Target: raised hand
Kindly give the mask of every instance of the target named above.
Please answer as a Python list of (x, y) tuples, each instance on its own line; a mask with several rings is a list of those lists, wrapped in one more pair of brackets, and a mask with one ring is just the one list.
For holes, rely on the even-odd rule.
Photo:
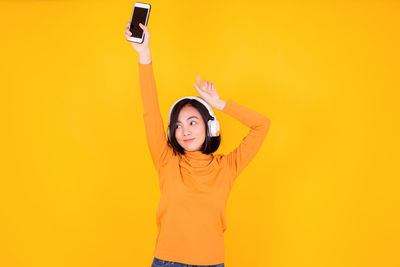
[[(149, 45), (150, 33), (147, 26), (143, 25), (144, 24), (139, 23), (139, 27), (144, 30), (144, 39), (143, 43), (139, 44), (141, 43), (130, 42), (134, 48), (139, 54), (142, 53), (149, 51)], [(125, 28), (125, 34), (124, 34), (126, 38), (131, 37), (132, 33), (130, 31), (130, 22), (127, 22), (126, 25), (129, 26)]]
[(223, 109), (225, 102), (220, 99), (220, 97), (215, 88), (215, 85), (209, 81), (205, 80), (203, 80), (203, 86), (200, 81), (200, 77), (197, 73), (197, 84), (193, 83), (194, 86), (196, 90), (203, 99), (210, 105), (215, 108), (219, 110)]

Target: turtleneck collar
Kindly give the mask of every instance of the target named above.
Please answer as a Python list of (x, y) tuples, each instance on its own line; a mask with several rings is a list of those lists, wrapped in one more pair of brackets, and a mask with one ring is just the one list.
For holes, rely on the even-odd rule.
[(185, 151), (185, 154), (183, 156), (190, 160), (211, 160), (213, 158), (213, 154), (205, 154), (198, 150), (199, 151)]
[(212, 153), (207, 155), (208, 154), (204, 154), (200, 151), (185, 151), (185, 154), (181, 156), (180, 167), (182, 168), (182, 172), (191, 174), (192, 175), (204, 175), (208, 173), (210, 171), (208, 167), (213, 164), (214, 164), (214, 156)]

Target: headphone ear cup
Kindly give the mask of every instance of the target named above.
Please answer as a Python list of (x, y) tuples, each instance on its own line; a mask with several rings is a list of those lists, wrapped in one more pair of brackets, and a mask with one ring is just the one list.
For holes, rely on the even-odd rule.
[(220, 134), (220, 128), (219, 121), (215, 119), (213, 122), (214, 122), (215, 128), (215, 136), (219, 136)]
[(209, 120), (208, 123), (209, 135), (207, 136), (213, 137), (214, 135), (214, 131), (215, 131), (214, 127), (213, 120)]
[(209, 120), (208, 122), (209, 132), (211, 137), (214, 137), (219, 135), (219, 124), (217, 120), (215, 119), (213, 120)]

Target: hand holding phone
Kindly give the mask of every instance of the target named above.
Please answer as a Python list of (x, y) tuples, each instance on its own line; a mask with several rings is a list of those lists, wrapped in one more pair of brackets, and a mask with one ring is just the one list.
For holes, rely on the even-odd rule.
[[(139, 54), (147, 52), (150, 50), (149, 45), (150, 33), (147, 27), (140, 23), (139, 26), (143, 31), (144, 35), (144, 40), (142, 43), (138, 43), (132, 42), (131, 43), (134, 48)], [(125, 36), (127, 39), (131, 37), (132, 35), (129, 28), (130, 28), (131, 22), (126, 22), (127, 26), (125, 30)]]
[(131, 21), (131, 23), (129, 27), (129, 31), (133, 34), (127, 38), (128, 41), (138, 43), (143, 43), (143, 42), (145, 38), (144, 34), (144, 30), (140, 27), (140, 23), (145, 26), (147, 26), (150, 12), (151, 5), (146, 3), (135, 2), (134, 5)]

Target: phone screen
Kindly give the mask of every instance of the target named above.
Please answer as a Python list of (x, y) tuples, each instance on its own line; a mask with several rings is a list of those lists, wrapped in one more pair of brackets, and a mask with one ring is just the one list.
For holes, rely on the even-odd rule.
[[(149, 9), (137, 7), (134, 8), (133, 16), (130, 28), (130, 30), (132, 33), (132, 37), (138, 38), (142, 38), (143, 32), (144, 31), (140, 28), (139, 23), (141, 23), (144, 25), (145, 25), (147, 14)], [(132, 28), (133, 26), (133, 30)]]

